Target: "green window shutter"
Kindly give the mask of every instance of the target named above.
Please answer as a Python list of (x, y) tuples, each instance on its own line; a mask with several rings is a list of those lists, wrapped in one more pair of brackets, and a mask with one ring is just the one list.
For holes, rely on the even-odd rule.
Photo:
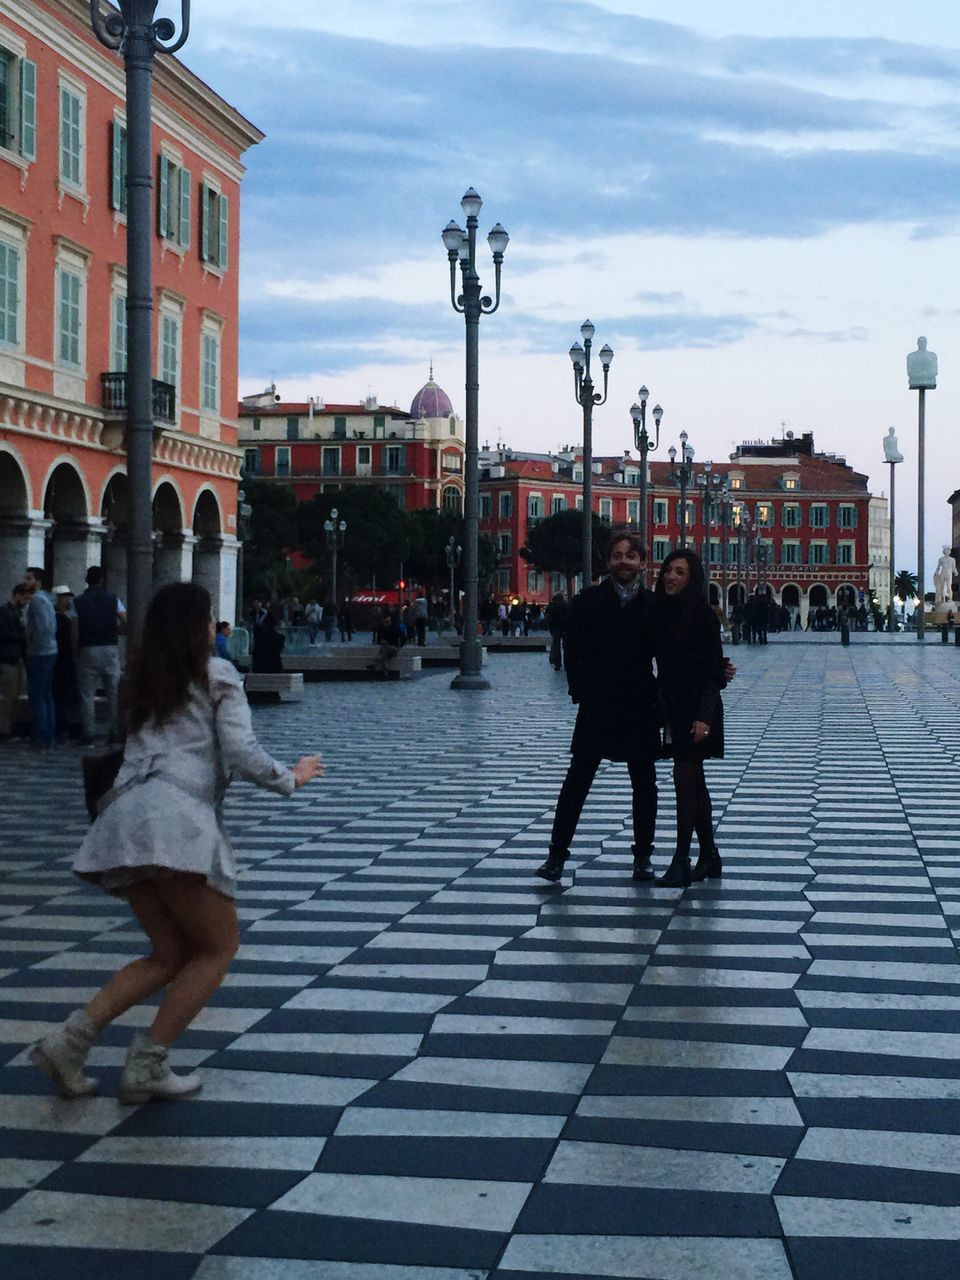
[(126, 163), (126, 137), (124, 127), (115, 119), (112, 123), (111, 205), (112, 209), (124, 212), (126, 205), (125, 195)]
[(20, 65), (20, 150), (23, 157), (28, 160), (34, 160), (36, 155), (36, 64), (28, 59), (22, 59)]
[(178, 242), (184, 248), (188, 248), (190, 244), (191, 196), (191, 173), (184, 167), (180, 171), (180, 195), (179, 228)]
[(209, 261), (211, 257), (211, 234), (210, 201), (211, 190), (206, 183), (201, 183), (201, 233), (200, 256), (202, 261)]
[(166, 157), (161, 154), (158, 158), (158, 196), (157, 213), (158, 233), (162, 239), (167, 237), (167, 219), (166, 215), (168, 199), (168, 173), (169, 163)]
[(222, 269), (226, 269), (228, 261), (228, 198), (221, 193), (218, 200), (219, 209), (218, 266)]

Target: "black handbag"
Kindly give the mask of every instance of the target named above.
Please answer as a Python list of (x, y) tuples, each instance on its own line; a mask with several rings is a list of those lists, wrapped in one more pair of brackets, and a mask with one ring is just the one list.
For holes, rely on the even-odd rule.
[(113, 745), (82, 756), (82, 766), (85, 802), (91, 821), (95, 820), (100, 810), (100, 803), (113, 786), (124, 758), (124, 745)]

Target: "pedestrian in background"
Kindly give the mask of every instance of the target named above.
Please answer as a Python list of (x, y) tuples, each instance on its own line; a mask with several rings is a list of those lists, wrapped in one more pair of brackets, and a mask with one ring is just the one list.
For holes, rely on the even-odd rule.
[(0, 739), (11, 738), (15, 727), (23, 676), (23, 666), (26, 650), (26, 633), (24, 613), (29, 596), (25, 583), (18, 583), (13, 588), (9, 600), (0, 607)]
[(31, 739), (35, 747), (47, 748), (52, 744), (55, 732), (55, 709), (53, 697), (53, 675), (57, 657), (56, 620), (53, 598), (44, 588), (45, 572), (40, 566), (26, 569), (25, 582), (29, 597), (26, 613), (26, 642), (25, 661), (29, 704), (31, 713)]
[(77, 597), (74, 606), (76, 612), (77, 674), (81, 698), (82, 742), (88, 745), (93, 743), (96, 729), (95, 700), (98, 689), (103, 688), (107, 705), (108, 734), (111, 741), (116, 741), (119, 735), (118, 714), (118, 693), (120, 669), (118, 639), (127, 618), (116, 595), (106, 590), (104, 584), (104, 569), (100, 566), (91, 566), (86, 573), (87, 589)]
[[(699, 557), (689, 550), (679, 549), (665, 557), (655, 586), (652, 633), (660, 693), (666, 709), (665, 754), (672, 758), (677, 810), (677, 842), (671, 865), (656, 884), (666, 887), (685, 887), (693, 881), (722, 875), (722, 863), (714, 838), (711, 803), (703, 768), (704, 759), (723, 757), (723, 715), (720, 691), (727, 683), (718, 619), (706, 601), (704, 569)], [(700, 853), (695, 867), (691, 872), (690, 847), (695, 831)]]
[(559, 672), (563, 666), (563, 641), (568, 619), (568, 607), (563, 592), (558, 592), (552, 598), (546, 609), (545, 619), (551, 638), (551, 645), (549, 655), (550, 664)]
[(72, 591), (68, 585), (60, 585), (53, 589), (56, 616), (57, 660), (54, 669), (53, 683), (56, 735), (58, 741), (65, 742), (69, 736), (70, 721), (80, 698), (75, 659), (76, 637), (76, 616)]
[(151, 946), (150, 954), (122, 967), (91, 1000), (33, 1047), (30, 1060), (52, 1078), (67, 1097), (93, 1093), (98, 1083), (83, 1074), (84, 1063), (99, 1030), (158, 991), (165, 991), (147, 1031), (136, 1033), (125, 1060), (120, 1085), (120, 1100), (129, 1104), (188, 1096), (202, 1088), (199, 1075), (176, 1076), (167, 1066), (168, 1050), (216, 992), (238, 947), (235, 857), (220, 820), (220, 806), (230, 778), (237, 776), (286, 796), (324, 772), (319, 755), (304, 756), (290, 769), (270, 757), (256, 741), (240, 677), (231, 665), (212, 655), (214, 633), (209, 592), (195, 583), (175, 583), (160, 588), (148, 607), (140, 650), (131, 666), (127, 699), (131, 726), (120, 771), (73, 863), (77, 875), (128, 901)]
[(412, 617), (416, 632), (416, 642), (419, 647), (423, 647), (426, 643), (426, 633), (429, 614), (428, 603), (421, 591), (414, 600), (412, 607)]

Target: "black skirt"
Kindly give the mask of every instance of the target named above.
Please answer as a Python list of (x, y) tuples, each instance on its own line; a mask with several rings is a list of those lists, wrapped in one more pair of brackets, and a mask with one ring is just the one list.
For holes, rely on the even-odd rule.
[(710, 733), (702, 742), (694, 744), (692, 737), (692, 728), (695, 717), (694, 709), (687, 707), (668, 707), (662, 754), (663, 758), (687, 760), (724, 758), (724, 726), (722, 701), (718, 696), (710, 727)]

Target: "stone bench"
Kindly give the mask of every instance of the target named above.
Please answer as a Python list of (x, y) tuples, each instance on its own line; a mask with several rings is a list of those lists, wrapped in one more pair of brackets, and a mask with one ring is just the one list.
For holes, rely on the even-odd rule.
[(401, 648), (394, 656), (383, 659), (378, 646), (343, 646), (299, 655), (283, 655), (283, 663), (286, 671), (300, 673), (300, 679), (321, 680), (381, 678), (408, 679), (422, 668), (421, 657)]
[(281, 702), (298, 702), (303, 700), (303, 673), (285, 671), (278, 673), (248, 673), (244, 678), (244, 686), (248, 699), (277, 700)]

